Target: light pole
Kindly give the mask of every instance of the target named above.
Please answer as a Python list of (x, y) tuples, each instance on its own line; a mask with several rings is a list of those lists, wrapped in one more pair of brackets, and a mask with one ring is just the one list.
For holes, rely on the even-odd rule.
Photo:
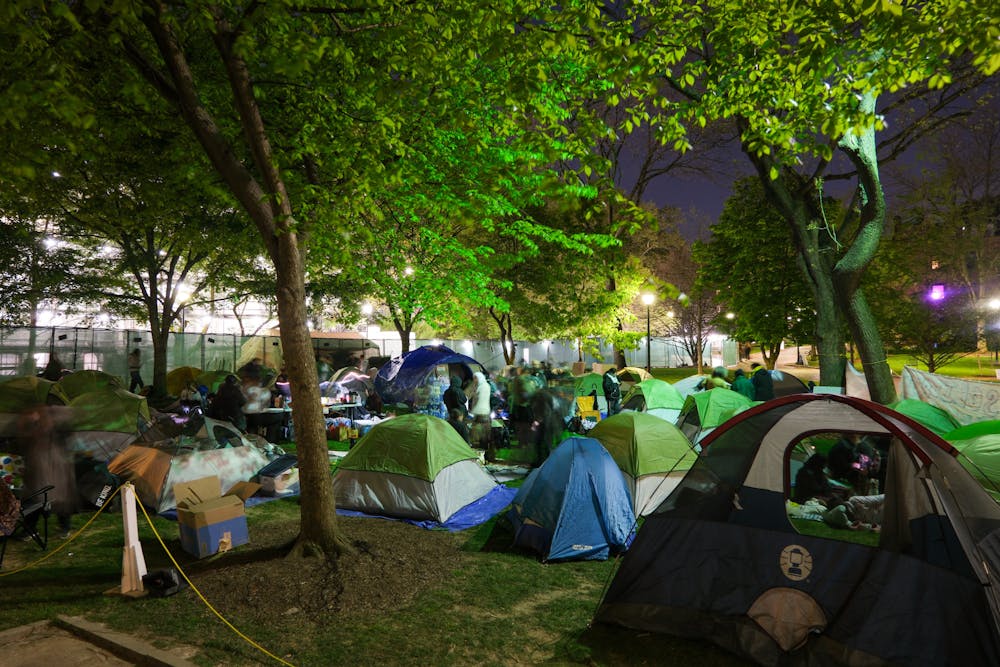
[(642, 301), (646, 308), (646, 322), (647, 326), (646, 339), (646, 371), (651, 373), (651, 338), (650, 315), (650, 308), (655, 300), (654, 294), (650, 293), (644, 293), (642, 296)]
[(363, 366), (366, 355), (367, 340), (367, 336), (369, 332), (369, 320), (373, 312), (373, 307), (371, 303), (366, 302), (361, 305), (361, 311), (364, 316), (365, 326), (361, 344), (361, 366)]

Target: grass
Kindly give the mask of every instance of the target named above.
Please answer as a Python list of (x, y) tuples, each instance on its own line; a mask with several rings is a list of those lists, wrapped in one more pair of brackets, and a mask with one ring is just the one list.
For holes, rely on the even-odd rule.
[[(708, 644), (674, 638), (640, 635), (619, 629), (588, 630), (589, 621), (615, 568), (614, 561), (543, 564), (531, 556), (490, 549), (487, 544), (507, 541), (502, 532), (510, 528), (494, 519), (484, 525), (451, 535), (465, 555), (462, 566), (397, 611), (377, 615), (304, 619), (297, 623), (277, 616), (272, 624), (248, 625), (237, 609), (226, 610), (226, 619), (264, 648), (298, 665), (453, 665), (582, 664), (586, 665), (655, 664), (666, 654), (677, 664), (696, 664), (709, 667), (747, 664)], [(6, 604), (0, 605), (0, 630), (63, 615), (84, 617), (143, 638), (162, 648), (179, 645), (198, 647), (193, 660), (200, 665), (278, 664), (253, 649), (221, 623), (191, 590), (166, 598), (128, 598), (104, 593), (120, 586), (122, 551), (121, 515), (103, 512), (72, 542), (52, 541), (46, 561), (17, 573), (14, 568), (42, 555), (32, 544), (10, 543), (0, 585)], [(153, 524), (185, 571), (227, 566), (227, 559), (239, 556), (240, 549), (198, 562), (180, 550), (176, 523), (154, 516)], [(247, 509), (251, 535), (275, 522), (297, 522), (299, 509), (295, 499), (281, 499)], [(172, 565), (140, 511), (140, 537), (147, 567), (151, 571)], [(274, 567), (287, 569), (287, 577), (295, 577), (294, 564), (277, 559)], [(73, 528), (79, 528), (90, 516), (77, 515)], [(426, 532), (414, 526), (414, 540)]]

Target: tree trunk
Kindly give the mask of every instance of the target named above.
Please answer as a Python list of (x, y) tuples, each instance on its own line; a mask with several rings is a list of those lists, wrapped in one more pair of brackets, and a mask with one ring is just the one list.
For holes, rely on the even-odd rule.
[[(300, 533), (290, 555), (319, 554), (334, 558), (348, 548), (336, 531), (335, 504), (317, 376), (305, 305), (304, 266), (305, 224), (300, 226), (293, 216), (290, 198), (272, 152), (246, 63), (234, 48), (236, 34), (221, 14), (214, 15), (215, 31), (212, 36), (227, 76), (245, 144), (236, 149), (200, 99), (194, 73), (163, 5), (155, 4), (142, 18), (162, 57), (166, 73), (162, 73), (143, 58), (141, 47), (126, 43), (126, 55), (135, 62), (137, 70), (178, 110), (219, 175), (255, 224), (275, 268), (279, 327), (292, 394), (301, 490)], [(249, 154), (254, 172), (238, 157)]]
[(801, 262), (800, 266), (813, 294), (816, 311), (816, 324), (815, 335), (820, 367), (820, 385), (844, 387), (846, 364), (844, 353), (844, 316), (840, 311), (833, 280), (831, 256), (833, 252), (823, 213), (818, 207), (818, 197), (810, 182), (804, 180), (796, 173), (781, 168), (777, 179), (771, 179), (771, 168), (777, 166), (769, 158), (746, 152), (754, 165), (769, 200), (785, 218), (790, 227)]
[(339, 555), (347, 547), (336, 530), (335, 497), (329, 463), (325, 424), (314, 355), (305, 306), (304, 270), (295, 232), (288, 231), (278, 235), (278, 258), (276, 262), (277, 301), (281, 340), (285, 366), (290, 382), (302, 494), (300, 501), (300, 535), (291, 555)]
[[(834, 268), (834, 280), (851, 332), (860, 354), (871, 398), (877, 403), (886, 404), (896, 401), (896, 391), (880, 334), (860, 286), (862, 274), (874, 258), (884, 230), (886, 209), (878, 168), (874, 118), (862, 133), (848, 133), (838, 144), (849, 158), (857, 171), (861, 204), (860, 227), (855, 240)], [(862, 110), (874, 115), (875, 97), (866, 93), (861, 103)]]

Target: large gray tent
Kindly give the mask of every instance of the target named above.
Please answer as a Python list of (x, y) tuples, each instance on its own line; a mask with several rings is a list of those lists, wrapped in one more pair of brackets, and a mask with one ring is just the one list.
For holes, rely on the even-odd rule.
[[(702, 441), (703, 453), (676, 489), (645, 522), (598, 610), (597, 620), (637, 629), (706, 639), (763, 664), (912, 665), (1000, 665), (1000, 508), (956, 460), (956, 450), (925, 427), (883, 406), (855, 398), (833, 395), (801, 394), (773, 400), (742, 412)], [(863, 434), (889, 442), (883, 525), (877, 546), (798, 532), (785, 511), (790, 479), (789, 453), (804, 437), (831, 432)]]

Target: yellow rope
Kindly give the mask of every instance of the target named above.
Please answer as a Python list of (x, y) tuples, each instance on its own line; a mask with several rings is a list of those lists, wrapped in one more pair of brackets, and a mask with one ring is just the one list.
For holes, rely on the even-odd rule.
[[(148, 524), (162, 548), (179, 573), (208, 609), (239, 637), (261, 652), (287, 667), (294, 667), (294, 665), (275, 655), (241, 632), (218, 611), (202, 594), (182, 569), (158, 532), (145, 508), (141, 503), (137, 502)], [(119, 487), (87, 522), (57, 548), (47, 553), (42, 557), (20, 568), (7, 572), (0, 573), (0, 577), (8, 576), (26, 570), (47, 560), (61, 551), (86, 530), (101, 513), (109, 506), (112, 499), (120, 493), (122, 487)]]
[(83, 526), (74, 533), (55, 549), (48, 552), (40, 558), (27, 564), (20, 568), (6, 572), (0, 572), (0, 577), (6, 577), (23, 571), (42, 563), (57, 554), (65, 548), (91, 525), (96, 518), (109, 506), (111, 501), (120, 491), (120, 486), (104, 503)]
[(145, 508), (141, 503), (137, 503), (146, 518), (147, 522), (158, 541), (173, 564), (186, 582), (211, 612), (239, 637), (261, 652), (287, 667), (294, 667), (294, 665), (275, 655), (241, 632), (230, 622), (209, 602), (188, 577), (167, 547), (154, 525)]

